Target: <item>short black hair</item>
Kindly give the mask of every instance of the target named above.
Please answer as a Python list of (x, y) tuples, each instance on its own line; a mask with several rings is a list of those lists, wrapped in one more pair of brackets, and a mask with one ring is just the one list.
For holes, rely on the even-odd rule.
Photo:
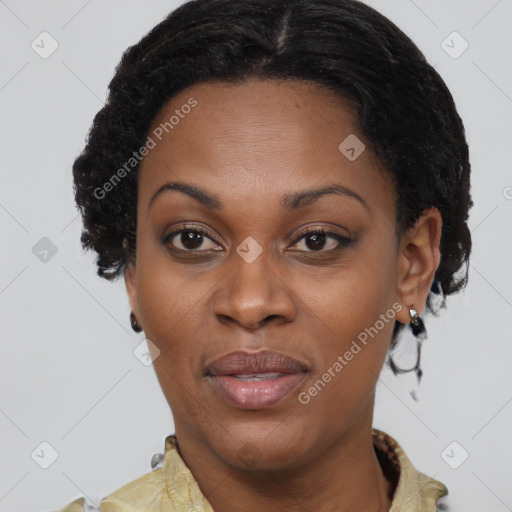
[[(397, 232), (401, 233), (413, 225), (423, 211), (432, 206), (439, 208), (443, 222), (440, 246), (441, 259), (426, 307), (433, 311), (432, 294), (445, 298), (466, 285), (471, 242), (467, 221), (471, 206), (469, 153), (463, 124), (450, 93), (443, 80), (408, 36), (389, 20), (372, 8), (356, 0), (192, 0), (175, 9), (138, 42), (125, 51), (110, 84), (106, 104), (95, 116), (85, 147), (73, 166), (75, 198), (83, 218), (82, 247), (97, 251), (97, 271), (99, 276), (112, 280), (123, 274), (126, 264), (135, 254), (137, 191), (137, 164), (102, 198), (97, 190), (105, 191), (104, 186), (146, 141), (151, 124), (160, 109), (177, 93), (192, 85), (213, 80), (234, 84), (253, 78), (303, 81), (321, 85), (335, 92), (356, 110), (359, 130), (367, 144), (394, 182), (397, 194)], [(395, 321), (392, 348), (403, 324)]]

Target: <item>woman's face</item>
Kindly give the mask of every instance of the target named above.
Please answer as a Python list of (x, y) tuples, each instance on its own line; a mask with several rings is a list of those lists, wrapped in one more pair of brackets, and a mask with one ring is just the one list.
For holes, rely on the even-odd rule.
[(395, 316), (406, 324), (408, 315), (398, 300), (411, 262), (403, 255), (395, 233), (395, 191), (387, 175), (378, 170), (369, 150), (364, 151), (353, 113), (332, 93), (320, 87), (293, 82), (251, 80), (242, 84), (204, 83), (186, 89), (172, 99), (155, 118), (149, 134), (154, 143), (139, 166), (136, 267), (129, 266), (125, 276), (131, 305), (148, 338), (160, 351), (153, 364), (164, 393), (172, 409), (178, 439), (195, 440), (232, 467), (284, 468), (306, 463), (345, 434), (371, 422), (375, 386), (389, 346)]

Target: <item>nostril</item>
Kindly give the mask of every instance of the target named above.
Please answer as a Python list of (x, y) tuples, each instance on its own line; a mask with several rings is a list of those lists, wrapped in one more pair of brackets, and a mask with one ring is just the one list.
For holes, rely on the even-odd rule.
[(231, 323), (236, 323), (236, 322), (231, 316), (223, 314), (217, 314), (216, 316), (221, 323), (227, 325)]

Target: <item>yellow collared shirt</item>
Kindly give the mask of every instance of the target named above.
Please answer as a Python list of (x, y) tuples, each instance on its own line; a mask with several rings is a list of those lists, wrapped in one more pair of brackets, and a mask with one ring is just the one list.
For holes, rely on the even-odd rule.
[[(176, 437), (170, 434), (165, 440), (165, 449), (163, 465), (127, 484), (102, 499), (99, 509), (87, 502), (85, 498), (79, 498), (56, 512), (91, 512), (95, 511), (110, 512), (214, 512), (191, 473), (178, 453)], [(412, 464), (401, 447), (391, 436), (377, 429), (372, 429), (373, 443), (380, 462), (395, 468), (399, 475), (397, 485), (389, 512), (436, 512), (438, 499), (448, 494), (448, 489), (444, 484), (418, 471)]]

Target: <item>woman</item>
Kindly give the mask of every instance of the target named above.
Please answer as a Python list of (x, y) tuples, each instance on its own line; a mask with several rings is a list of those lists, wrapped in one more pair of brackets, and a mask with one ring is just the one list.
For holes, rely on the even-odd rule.
[[(471, 206), (468, 152), (463, 126), (446, 85), (409, 38), (375, 10), (354, 0), (196, 0), (182, 5), (125, 53), (110, 85), (108, 102), (95, 118), (86, 147), (74, 164), (75, 195), (84, 220), (83, 247), (97, 251), (98, 274), (108, 280), (124, 276), (131, 309), (131, 327), (147, 336), (155, 371), (173, 414), (176, 434), (166, 437), (164, 458), (153, 470), (102, 499), (102, 511), (165, 510), (190, 511), (434, 511), (448, 487), (416, 470), (394, 438), (372, 427), (376, 382), (386, 358), (396, 374), (400, 371), (390, 354), (406, 324), (418, 338), (418, 364), (413, 368), (420, 379), (419, 350), (425, 330), (421, 316), (438, 301), (464, 287), (471, 242), (466, 220)], [(80, 498), (61, 510), (90, 510), (86, 500)]]

